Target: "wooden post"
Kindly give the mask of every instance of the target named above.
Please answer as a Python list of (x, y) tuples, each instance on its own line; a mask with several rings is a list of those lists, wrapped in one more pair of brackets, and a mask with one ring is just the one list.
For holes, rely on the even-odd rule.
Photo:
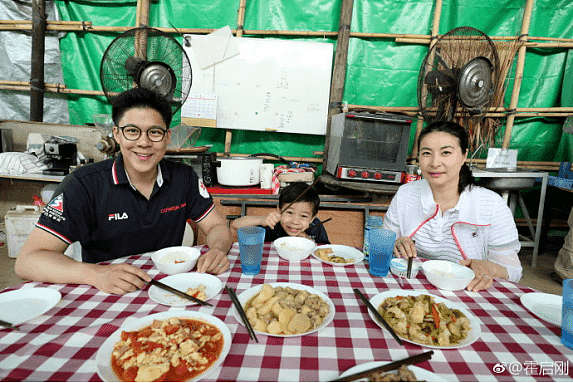
[[(437, 40), (439, 33), (439, 27), (441, 15), (442, 7), (442, 0), (436, 0), (431, 36), (429, 47), (429, 51), (434, 46)], [(418, 116), (416, 127), (416, 132), (412, 150), (410, 157), (417, 157), (418, 147), (418, 139), (424, 123), (424, 120), (419, 111)]]
[[(516, 74), (513, 86), (512, 95), (509, 107), (509, 112), (506, 124), (504, 139), (502, 144), (502, 148), (508, 148), (510, 143), (512, 130), (515, 117), (515, 112), (518, 102), (523, 75), (525, 58), (527, 48), (525, 44), (519, 48), (516, 66)], [(527, 42), (532, 11), (534, 0), (527, 0), (522, 23), (521, 33), (519, 40), (523, 42)]]
[(31, 89), (30, 98), (30, 121), (43, 121), (44, 91), (44, 66), (45, 44), (46, 17), (45, 8), (45, 0), (33, 0), (32, 5), (33, 18), (31, 64), (31, 74), (30, 85)]
[[(244, 21), (246, 6), (246, 0), (241, 0), (239, 5), (237, 21), (236, 37), (242, 37), (244, 30)], [(228, 129), (227, 128), (225, 136), (225, 144), (224, 155), (227, 156), (230, 154), (232, 141), (232, 134), (233, 136), (232, 130)]]
[(347, 61), (348, 49), (353, 9), (353, 0), (342, 0), (336, 48), (334, 64), (331, 83), (326, 132), (324, 150), (323, 157), (324, 155), (323, 170), (327, 165), (327, 159), (329, 147), (331, 120), (332, 116), (342, 111), (342, 101), (344, 90)]

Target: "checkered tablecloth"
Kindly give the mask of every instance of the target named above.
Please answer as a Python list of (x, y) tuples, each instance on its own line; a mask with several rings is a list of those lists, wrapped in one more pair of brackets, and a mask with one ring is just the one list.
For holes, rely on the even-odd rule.
[[(300, 263), (288, 263), (278, 256), (272, 244), (265, 244), (261, 273), (255, 276), (244, 276), (241, 272), (237, 242), (229, 254), (231, 269), (219, 276), (224, 284), (234, 288), (238, 294), (253, 286), (268, 282), (291, 282), (311, 286), (327, 294), (335, 305), (336, 313), (331, 324), (317, 332), (305, 336), (284, 338), (258, 335), (259, 343), (250, 340), (247, 331), (234, 317), (230, 298), (224, 290), (209, 302), (214, 306), (188, 306), (187, 310), (196, 310), (216, 316), (227, 324), (233, 336), (231, 349), (223, 364), (205, 379), (223, 381), (329, 381), (355, 365), (371, 361), (390, 361), (427, 351), (427, 348), (407, 343), (401, 346), (384, 330), (371, 320), (366, 308), (353, 292), (353, 288), (359, 288), (368, 298), (390, 289), (425, 291), (465, 305), (481, 322), (481, 338), (467, 347), (447, 350), (435, 349), (431, 360), (417, 365), (452, 381), (570, 381), (573, 377), (573, 352), (560, 343), (560, 328), (541, 320), (520, 304), (520, 296), (533, 290), (527, 287), (497, 279), (491, 289), (477, 293), (461, 291), (451, 292), (435, 289), (420, 272), (415, 279), (399, 281), (392, 273), (383, 278), (370, 276), (366, 263), (336, 268), (310, 257)], [(148, 296), (147, 289), (120, 296), (106, 294), (86, 285), (58, 284), (30, 282), (8, 288), (4, 291), (37, 287), (48, 287), (61, 291), (62, 300), (45, 314), (20, 325), (21, 331), (0, 329), (0, 379), (10, 381), (84, 381), (101, 380), (96, 371), (95, 355), (105, 339), (121, 326), (125, 319), (176, 309), (155, 303)], [(139, 255), (113, 261), (133, 264), (159, 279), (166, 276), (156, 270), (148, 255)]]

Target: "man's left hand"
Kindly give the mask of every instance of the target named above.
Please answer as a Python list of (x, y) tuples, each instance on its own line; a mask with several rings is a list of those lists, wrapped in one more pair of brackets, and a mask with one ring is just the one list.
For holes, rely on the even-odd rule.
[(227, 258), (226, 253), (220, 250), (216, 249), (211, 249), (204, 254), (199, 257), (197, 264), (197, 271), (203, 273), (207, 272), (214, 274), (220, 274), (224, 272), (229, 268), (230, 264)]

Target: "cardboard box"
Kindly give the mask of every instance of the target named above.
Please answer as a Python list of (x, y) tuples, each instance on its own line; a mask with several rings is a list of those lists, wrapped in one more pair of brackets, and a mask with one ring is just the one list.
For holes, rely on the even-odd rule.
[(33, 206), (19, 205), (15, 208), (13, 208), (8, 211), (5, 216), (5, 221), (7, 240), (8, 253), (9, 257), (14, 258), (18, 256), (23, 245), (32, 231), (41, 214), (39, 206)]

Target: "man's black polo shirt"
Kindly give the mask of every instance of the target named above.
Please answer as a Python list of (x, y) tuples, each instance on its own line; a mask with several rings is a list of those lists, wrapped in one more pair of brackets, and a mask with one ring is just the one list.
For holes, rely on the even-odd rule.
[(119, 257), (153, 251), (167, 247), (181, 245), (187, 219), (199, 222), (214, 208), (213, 201), (202, 182), (190, 166), (165, 160), (160, 161), (158, 178), (149, 201), (129, 183), (121, 155), (113, 159), (106, 160), (80, 168), (66, 176), (54, 193), (54, 197), (45, 208), (36, 226), (54, 235), (69, 244), (79, 240), (82, 246), (82, 261), (93, 263), (114, 259)]

